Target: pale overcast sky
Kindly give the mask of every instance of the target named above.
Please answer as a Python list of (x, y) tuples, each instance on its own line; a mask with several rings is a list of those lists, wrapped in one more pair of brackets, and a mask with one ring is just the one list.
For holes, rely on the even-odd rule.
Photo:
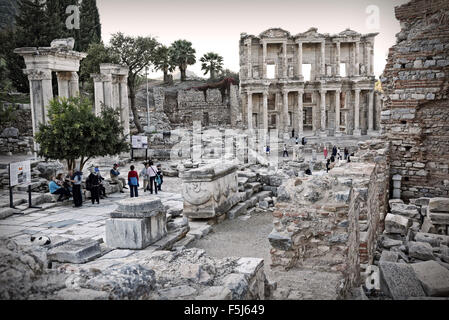
[[(169, 46), (174, 40), (183, 39), (191, 41), (197, 53), (197, 61), (206, 52), (213, 51), (223, 56), (225, 68), (238, 72), (239, 68), (239, 52), (238, 43), (242, 32), (258, 35), (265, 30), (274, 27), (280, 27), (294, 34), (305, 31), (312, 27), (317, 27), (320, 33), (338, 33), (347, 28), (363, 33), (380, 32), (375, 41), (375, 53), (374, 70), (377, 77), (382, 73), (389, 48), (395, 44), (395, 34), (400, 31), (399, 23), (394, 16), (394, 7), (409, 2), (406, 0), (244, 0), (97, 0), (101, 20), (103, 40), (107, 43), (113, 33), (120, 31), (127, 35), (144, 36), (150, 35), (157, 38), (159, 42)], [(369, 9), (378, 7), (379, 21), (378, 26), (372, 21), (373, 12)], [(200, 62), (187, 68), (202, 77)]]

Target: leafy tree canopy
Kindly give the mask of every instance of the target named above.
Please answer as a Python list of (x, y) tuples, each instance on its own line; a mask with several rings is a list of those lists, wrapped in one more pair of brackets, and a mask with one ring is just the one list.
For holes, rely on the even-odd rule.
[(171, 59), (176, 66), (180, 69), (181, 75), (181, 81), (186, 81), (186, 70), (188, 65), (192, 65), (196, 63), (196, 55), (195, 57), (196, 50), (192, 47), (192, 43), (186, 40), (177, 40), (171, 44)]
[(74, 169), (77, 159), (81, 170), (87, 161), (93, 157), (115, 155), (129, 150), (129, 146), (127, 141), (127, 137), (123, 135), (124, 130), (120, 123), (118, 111), (104, 105), (100, 117), (94, 114), (92, 106), (87, 99), (81, 99), (77, 97), (67, 98), (58, 97), (50, 101), (48, 109), (48, 114), (49, 120), (47, 124), (40, 124), (39, 129), (35, 137), (36, 142), (40, 145), (39, 155), (47, 159), (61, 160), (66, 161), (69, 169)]
[(201, 70), (203, 70), (205, 76), (208, 72), (209, 73), (211, 79), (215, 79), (215, 77), (216, 73), (221, 71), (223, 68), (223, 57), (216, 53), (211, 52), (204, 54), (200, 59), (201, 64), (202, 62)]

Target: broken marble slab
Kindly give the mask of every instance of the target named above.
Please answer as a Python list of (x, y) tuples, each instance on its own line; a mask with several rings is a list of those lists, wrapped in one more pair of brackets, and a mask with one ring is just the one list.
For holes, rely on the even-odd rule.
[(73, 263), (77, 264), (84, 263), (91, 261), (101, 256), (101, 250), (99, 242), (90, 238), (84, 238), (79, 240), (71, 241), (59, 246), (48, 251), (48, 260), (63, 263)]

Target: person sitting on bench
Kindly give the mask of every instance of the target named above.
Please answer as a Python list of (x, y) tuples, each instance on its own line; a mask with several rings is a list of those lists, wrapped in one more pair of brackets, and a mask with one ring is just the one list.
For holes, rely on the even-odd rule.
[(64, 188), (60, 186), (56, 183), (55, 178), (53, 175), (49, 184), (49, 190), (51, 194), (55, 194), (60, 196), (58, 197), (57, 201), (59, 202), (69, 198), (70, 196), (70, 192)]

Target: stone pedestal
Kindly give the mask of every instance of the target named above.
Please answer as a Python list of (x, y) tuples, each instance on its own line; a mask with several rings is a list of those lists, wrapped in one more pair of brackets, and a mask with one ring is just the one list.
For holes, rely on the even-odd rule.
[(167, 234), (166, 223), (166, 212), (159, 198), (152, 196), (142, 198), (130, 198), (122, 200), (118, 202), (118, 208), (110, 214), (111, 218), (106, 221), (106, 244), (110, 247), (124, 249), (142, 249), (159, 240)]
[(180, 171), (179, 175), (183, 181), (182, 192), (184, 200), (184, 209), (183, 213), (186, 217), (193, 218), (212, 218), (224, 214), (236, 204), (239, 202), (238, 194), (237, 165), (230, 163), (213, 163), (198, 168)]

